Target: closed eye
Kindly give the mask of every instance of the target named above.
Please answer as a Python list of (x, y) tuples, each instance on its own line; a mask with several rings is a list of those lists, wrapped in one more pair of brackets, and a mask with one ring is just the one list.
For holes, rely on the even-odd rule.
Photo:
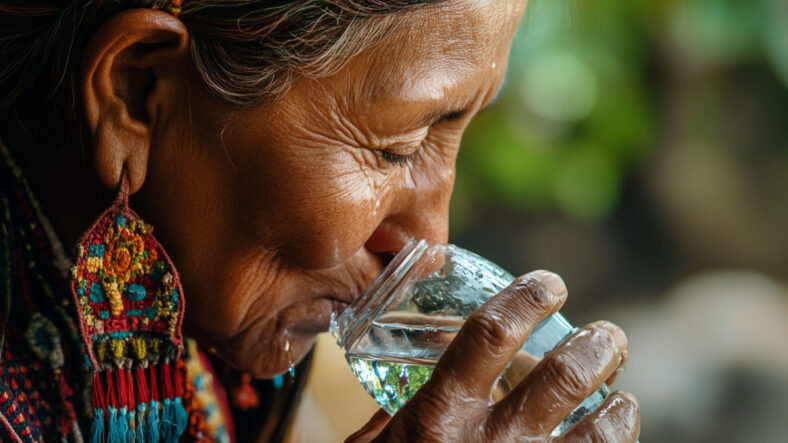
[[(427, 126), (431, 127), (439, 125), (443, 123), (457, 121), (466, 115), (469, 109), (467, 106), (467, 108), (454, 110), (442, 113), (429, 115), (426, 119)], [(406, 155), (398, 154), (389, 151), (381, 150), (379, 151), (380, 157), (389, 164), (403, 167), (410, 164), (418, 151)]]
[(435, 120), (432, 126), (435, 126), (446, 122), (450, 122), (458, 120), (463, 117), (466, 113), (468, 109), (464, 109), (460, 110), (456, 110), (442, 114)]
[(425, 125), (430, 127), (439, 125), (443, 123), (450, 122), (458, 120), (464, 116), (468, 111), (468, 107), (464, 107), (466, 108), (453, 110), (447, 112), (433, 113), (427, 116), (424, 120)]
[(388, 164), (403, 167), (411, 163), (415, 156), (416, 152), (409, 154), (405, 155), (393, 153), (389, 151), (381, 150), (380, 149), (379, 153), (382, 159), (388, 163)]

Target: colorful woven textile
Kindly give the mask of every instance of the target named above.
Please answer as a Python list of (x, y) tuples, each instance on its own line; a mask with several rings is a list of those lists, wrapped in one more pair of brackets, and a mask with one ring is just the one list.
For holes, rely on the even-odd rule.
[(131, 441), (142, 442), (173, 441), (190, 442), (234, 442), (237, 434), (239, 441), (282, 440), (308, 373), (309, 357), (298, 366), (296, 378), (250, 381), (261, 400), (257, 408), (235, 409), (226, 401), (223, 385), (235, 388), (244, 375), (215, 359), (211, 361), (193, 342), (180, 335), (184, 300), (176, 271), (152, 235), (152, 228), (129, 209), (125, 192), (80, 241), (75, 262), (71, 263), (10, 154), (0, 140), (0, 441), (28, 442), (51, 441)]
[[(182, 362), (179, 358), (186, 343), (180, 333), (180, 319), (184, 308), (176, 273), (160, 246), (150, 234), (152, 229), (125, 206), (125, 197), (104, 214), (83, 239), (72, 282), (74, 296), (69, 288), (67, 257), (7, 149), (0, 142), (0, 441), (173, 441), (184, 428), (180, 441), (231, 441), (227, 428), (232, 429), (228, 405), (222, 405), (223, 388), (217, 383), (195, 387), (193, 383), (205, 379), (207, 359), (192, 342)], [(207, 415), (216, 426), (202, 426)]]
[(183, 340), (180, 330), (184, 306), (180, 295), (182, 291), (177, 274), (168, 257), (152, 234), (153, 229), (128, 208), (127, 195), (128, 184), (124, 184), (125, 192), (121, 191), (121, 200), (104, 213), (79, 244), (77, 262), (73, 269), (72, 288), (81, 311), (81, 326), (92, 370), (120, 369), (133, 365), (152, 365), (177, 359), (182, 349)]
[(185, 387), (185, 369), (181, 360), (183, 345), (181, 330), (184, 305), (179, 277), (167, 254), (152, 234), (153, 228), (128, 207), (128, 183), (124, 174), (118, 199), (87, 232), (79, 243), (76, 263), (72, 269), (72, 289), (80, 314), (80, 324), (88, 358), (87, 364), (94, 375), (93, 400), (94, 418), (91, 430), (91, 441), (98, 443), (107, 438), (111, 443), (140, 439), (148, 441), (177, 441), (187, 426), (188, 419), (182, 398)]

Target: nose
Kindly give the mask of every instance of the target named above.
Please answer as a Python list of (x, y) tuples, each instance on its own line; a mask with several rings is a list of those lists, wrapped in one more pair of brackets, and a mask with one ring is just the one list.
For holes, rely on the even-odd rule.
[(412, 184), (399, 190), (389, 210), (365, 243), (366, 248), (371, 252), (378, 253), (399, 252), (411, 238), (423, 239), (431, 244), (438, 243), (444, 243), (448, 241), (448, 225), (449, 203), (454, 180), (454, 173), (453, 169), (443, 174), (433, 174), (427, 179), (418, 184)]
[(368, 250), (374, 253), (397, 252), (403, 248), (408, 241), (414, 238), (423, 239), (430, 243), (445, 243), (448, 239), (447, 210), (446, 215), (442, 217), (434, 216), (413, 218), (395, 217), (388, 218), (380, 223), (365, 245)]

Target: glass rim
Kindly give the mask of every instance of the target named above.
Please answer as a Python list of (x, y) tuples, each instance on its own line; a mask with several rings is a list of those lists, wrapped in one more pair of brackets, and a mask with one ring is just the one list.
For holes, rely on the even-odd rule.
[[(367, 325), (372, 322), (379, 312), (387, 307), (398, 288), (404, 281), (417, 262), (431, 246), (426, 240), (413, 238), (407, 243), (384, 268), (381, 272), (353, 303), (331, 321), (330, 331), (341, 347), (354, 341), (359, 332), (364, 330)], [(380, 294), (387, 294), (382, 298)], [(363, 312), (363, 316), (358, 314)]]

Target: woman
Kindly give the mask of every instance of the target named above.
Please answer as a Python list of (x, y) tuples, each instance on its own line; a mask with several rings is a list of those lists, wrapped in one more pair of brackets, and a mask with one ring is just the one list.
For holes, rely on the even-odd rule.
[[(326, 330), (331, 313), (346, 307), (411, 236), (437, 242), (446, 241), (448, 204), (461, 134), (471, 118), (491, 102), (502, 81), (511, 40), (526, 6), (524, 0), (313, 0), (291, 1), (189, 0), (42, 1), (35, 3), (1, 0), (0, 11), (0, 103), (5, 164), (3, 171), (5, 304), (0, 433), (8, 440), (57, 439), (111, 441), (233, 438), (232, 411), (224, 406), (218, 380), (236, 368), (256, 378), (274, 378), (305, 357), (317, 333)], [(626, 356), (626, 339), (620, 329), (606, 321), (588, 325), (547, 357), (505, 400), (489, 405), (490, 386), (537, 322), (559, 309), (567, 293), (559, 276), (539, 271), (520, 278), (469, 319), (421, 392), (392, 419), (379, 412), (353, 440), (540, 441), (583, 399), (614, 374)], [(274, 438), (294, 404), (254, 390), (241, 375), (232, 391), (237, 439)], [(639, 411), (633, 396), (619, 392), (559, 440), (635, 441), (639, 431)], [(215, 378), (202, 352), (181, 337), (181, 327), (218, 365)], [(78, 246), (71, 260), (61, 257), (60, 241)], [(265, 412), (252, 419), (237, 417), (257, 403)], [(62, 274), (72, 264), (72, 276)]]

